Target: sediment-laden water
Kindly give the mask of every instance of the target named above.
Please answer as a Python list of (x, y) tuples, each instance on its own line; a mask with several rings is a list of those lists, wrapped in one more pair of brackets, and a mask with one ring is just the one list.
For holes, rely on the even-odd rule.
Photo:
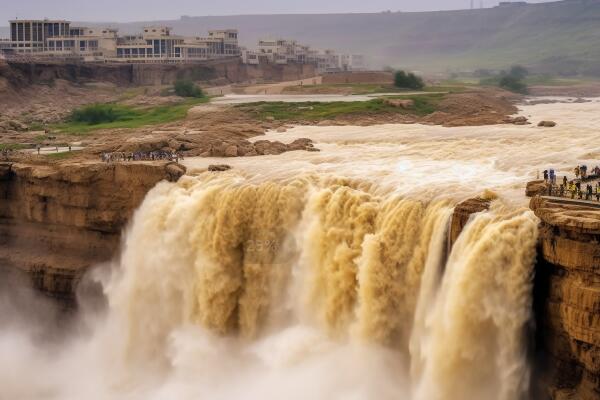
[[(50, 344), (25, 321), (17, 321), (0, 330), (0, 386), (8, 398), (110, 398), (307, 399), (510, 400), (528, 398), (530, 368), (527, 356), (527, 330), (531, 325), (531, 292), (538, 219), (526, 207), (523, 185), (541, 170), (552, 166), (561, 174), (584, 160), (591, 166), (600, 152), (594, 141), (600, 103), (538, 105), (525, 108), (523, 113), (559, 122), (556, 129), (505, 126), (458, 128), (419, 126), (335, 127), (299, 127), (272, 136), (284, 141), (303, 136), (313, 138), (321, 153), (292, 152), (284, 155), (227, 160), (235, 169), (221, 174), (193, 172), (216, 160), (187, 159), (191, 174), (175, 184), (161, 183), (149, 193), (126, 232), (119, 261), (95, 270), (89, 278), (103, 284), (108, 306), (103, 312), (82, 309), (82, 320), (72, 337)], [(475, 214), (453, 247), (449, 248), (448, 231), (454, 206), (461, 200), (478, 195), (494, 198), (490, 211)]]

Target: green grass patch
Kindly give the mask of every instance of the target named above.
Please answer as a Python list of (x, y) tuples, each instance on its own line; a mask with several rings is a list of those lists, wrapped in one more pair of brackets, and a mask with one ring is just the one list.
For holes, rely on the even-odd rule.
[(35, 121), (31, 123), (30, 122), (28, 131), (44, 131), (45, 129), (44, 125), (42, 123)]
[(419, 90), (415, 90), (395, 87), (392, 83), (388, 85), (382, 84), (336, 84), (314, 85), (292, 86), (287, 87), (284, 93), (296, 93), (301, 94), (306, 92), (311, 93), (323, 94), (330, 93), (339, 93), (341, 89), (346, 89), (353, 95), (366, 95), (375, 94), (398, 93), (407, 93), (424, 92), (428, 93), (435, 92), (442, 92), (455, 93), (467, 91), (468, 89), (464, 83), (456, 81), (457, 82), (445, 82), (440, 85), (427, 86)]
[(74, 156), (76, 152), (74, 151), (70, 151), (72, 152), (62, 152), (46, 154), (45, 156), (47, 159), (54, 160), (63, 160), (68, 159)]
[(31, 146), (25, 145), (27, 144), (11, 143), (0, 143), (0, 151), (3, 150), (21, 150), (29, 148)]
[(334, 94), (346, 91), (353, 95), (363, 95), (383, 93), (387, 93), (400, 92), (405, 90), (396, 87), (391, 84), (387, 85), (383, 84), (364, 84), (358, 83), (354, 84), (350, 83), (343, 83), (339, 84), (304, 85), (290, 86), (285, 88), (285, 93), (302, 93), (306, 92), (313, 93), (325, 93), (329, 92)]
[(70, 117), (63, 123), (52, 126), (54, 132), (75, 135), (82, 135), (95, 130), (103, 129), (138, 128), (144, 126), (167, 123), (185, 118), (189, 109), (198, 104), (208, 102), (209, 98), (192, 98), (178, 103), (154, 107), (143, 108), (139, 108), (117, 104), (97, 104), (84, 107), (74, 111)]
[[(366, 115), (397, 114), (409, 114), (421, 116), (427, 115), (436, 111), (438, 102), (444, 97), (440, 94), (428, 94), (426, 95), (415, 95), (397, 96), (399, 98), (414, 100), (414, 105), (413, 109), (405, 109), (387, 104), (383, 99), (376, 99), (368, 101), (340, 102), (263, 102), (239, 105), (237, 107), (242, 110), (251, 113), (260, 119), (265, 120), (270, 117), (282, 121), (296, 120), (311, 121), (320, 121), (353, 114)], [(390, 98), (395, 98), (396, 96), (390, 96)]]

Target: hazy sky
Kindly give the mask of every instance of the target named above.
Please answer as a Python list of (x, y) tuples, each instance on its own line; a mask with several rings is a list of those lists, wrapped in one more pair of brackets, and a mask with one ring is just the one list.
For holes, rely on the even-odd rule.
[[(290, 13), (377, 12), (386, 10), (399, 11), (425, 11), (470, 8), (470, 0), (299, 0), (19, 0), (0, 0), (4, 4), (0, 5), (0, 26), (7, 26), (7, 20), (15, 18), (62, 18), (80, 21), (113, 21), (117, 22), (164, 19), (176, 19), (183, 15), (197, 16), (210, 15)], [(498, 0), (482, 0), (485, 7), (497, 6)], [(551, 0), (529, 0), (530, 3), (546, 2)], [(478, 8), (481, 0), (473, 0)]]

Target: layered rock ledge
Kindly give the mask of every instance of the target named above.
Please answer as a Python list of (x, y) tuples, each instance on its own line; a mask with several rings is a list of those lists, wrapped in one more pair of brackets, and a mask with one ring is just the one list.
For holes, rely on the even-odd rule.
[(536, 271), (536, 284), (535, 293), (537, 328), (537, 339), (542, 385), (552, 399), (564, 399), (595, 400), (600, 398), (600, 207), (583, 203), (578, 204), (550, 198), (534, 197), (529, 205), (541, 221), (540, 241)]
[(46, 165), (36, 165), (21, 163), (0, 163), (0, 269), (18, 271), (29, 276), (38, 290), (58, 299), (68, 302), (73, 300), (75, 284), (90, 265), (111, 260), (118, 251), (121, 231), (148, 191), (161, 180), (176, 180), (186, 172), (184, 167), (174, 163), (145, 163), (107, 164), (99, 163), (86, 163)]

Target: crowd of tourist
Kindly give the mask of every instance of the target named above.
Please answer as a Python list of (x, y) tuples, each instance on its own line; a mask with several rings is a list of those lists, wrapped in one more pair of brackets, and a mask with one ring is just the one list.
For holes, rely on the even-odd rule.
[(561, 182), (557, 184), (557, 177), (554, 169), (544, 170), (544, 180), (547, 185), (549, 196), (564, 197), (570, 197), (571, 199), (594, 200), (600, 202), (600, 167), (598, 166), (592, 169), (590, 174), (588, 174), (588, 168), (585, 164), (574, 168), (575, 179), (569, 180), (566, 175), (562, 178)]
[(152, 151), (150, 152), (105, 152), (101, 154), (102, 161), (107, 163), (111, 162), (130, 161), (150, 161), (165, 160), (178, 162), (179, 160), (183, 160), (183, 156), (180, 152), (162, 151)]

